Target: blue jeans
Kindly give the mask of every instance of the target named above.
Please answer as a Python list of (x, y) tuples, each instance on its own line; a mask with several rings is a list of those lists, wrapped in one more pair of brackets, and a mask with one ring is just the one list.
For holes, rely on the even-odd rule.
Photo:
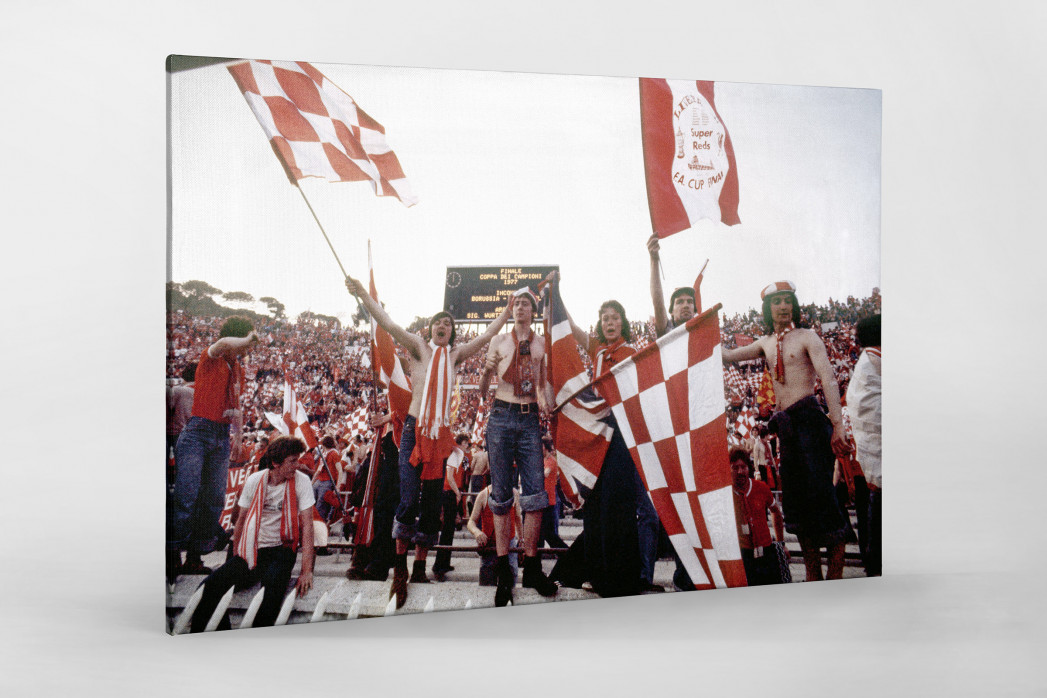
[(421, 479), (422, 463), (414, 467), (409, 461), (416, 442), (415, 426), (416, 418), (408, 415), (404, 423), (399, 451), (398, 464), (400, 491), (400, 499), (393, 522), (392, 537), (427, 548), (436, 545), (439, 537), (440, 498), (443, 486), (443, 479), (428, 481), (425, 488)]
[(528, 413), (524, 414), (518, 410), (507, 407), (500, 401), (496, 401), (489, 418), (486, 436), (492, 486), (489, 502), (490, 510), (497, 515), (507, 515), (513, 506), (513, 488), (516, 483), (518, 470), (522, 493), (520, 500), (522, 512), (539, 511), (548, 506), (548, 496), (544, 489), (544, 478), (539, 415), (537, 406), (532, 404)]
[(220, 527), (219, 521), (226, 493), (230, 451), (229, 440), (229, 425), (194, 416), (190, 418), (176, 443), (177, 472), (175, 478), (173, 500), (168, 513), (167, 548), (171, 550), (186, 550), (192, 553), (202, 554), (214, 551)]
[[(498, 557), (493, 542), (478, 552), (481, 558), (481, 566), (479, 572), (479, 586), (497, 586), (497, 574), (496, 569)], [(517, 581), (519, 557), (519, 553), (509, 553), (508, 558), (514, 585)], [(510, 542), (510, 548), (518, 546), (519, 538), (513, 537)]]
[(334, 490), (333, 483), (329, 479), (316, 482), (313, 486), (314, 496), (316, 502), (315, 507), (317, 512), (323, 521), (327, 523), (333, 508), (332, 505), (325, 501), (323, 497), (326, 492)]

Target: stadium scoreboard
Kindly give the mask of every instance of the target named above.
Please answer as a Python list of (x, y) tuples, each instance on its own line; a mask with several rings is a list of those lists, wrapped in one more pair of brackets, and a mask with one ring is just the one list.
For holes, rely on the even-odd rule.
[[(448, 267), (445, 282), (444, 309), (452, 315), (457, 322), (485, 323), (495, 320), (503, 310), (513, 292), (526, 285), (537, 294), (537, 287), (551, 271), (558, 270), (558, 265), (536, 265), (532, 266), (482, 266)], [(535, 318), (541, 319), (541, 307)]]

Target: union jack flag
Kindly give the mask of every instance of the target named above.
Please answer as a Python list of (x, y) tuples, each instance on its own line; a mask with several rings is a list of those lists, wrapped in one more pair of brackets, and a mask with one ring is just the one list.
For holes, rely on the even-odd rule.
[(545, 335), (551, 339), (551, 349), (547, 354), (550, 381), (557, 409), (550, 423), (556, 450), (558, 466), (564, 475), (571, 491), (568, 495), (581, 501), (583, 488), (590, 491), (594, 486), (601, 470), (613, 433), (612, 428), (601, 420), (609, 414), (609, 406), (593, 389), (573, 335), (557, 285), (549, 285), (546, 298), (549, 308), (545, 315)]

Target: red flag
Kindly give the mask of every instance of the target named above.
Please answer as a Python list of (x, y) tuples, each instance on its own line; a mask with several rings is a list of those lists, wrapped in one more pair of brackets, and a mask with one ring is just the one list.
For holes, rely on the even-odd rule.
[[(388, 389), (390, 414), (392, 418), (394, 442), (399, 446), (403, 425), (409, 411), (412, 394), (411, 384), (395, 352), (393, 340), (390, 334), (371, 319), (372, 332), (373, 354), (378, 364), (374, 368), (380, 385)], [(373, 265), (371, 259), (369, 246), (368, 256), (370, 276), (369, 292), (374, 301), (379, 302), (374, 279)]]
[(737, 532), (727, 448), (721, 354), (716, 305), (629, 359), (621, 362), (593, 383), (612, 408), (625, 440), (662, 523), (697, 589), (746, 586)]
[(410, 189), (397, 157), (386, 142), (384, 127), (361, 110), (354, 100), (307, 62), (264, 61), (247, 61), (227, 67), (270, 141), (272, 147), (292, 183), (306, 177), (318, 177), (331, 181), (370, 181), (377, 195), (398, 197), (408, 207), (418, 202)]
[(700, 219), (719, 220), (728, 225), (738, 224), (738, 180), (733, 148), (729, 134), (716, 109), (714, 101), (714, 83), (642, 78), (639, 82), (643, 149), (650, 213), (654, 232), (662, 238), (693, 226)]
[(739, 347), (747, 346), (753, 343), (755, 341), (751, 336), (739, 333), (735, 333), (733, 336), (736, 346)]

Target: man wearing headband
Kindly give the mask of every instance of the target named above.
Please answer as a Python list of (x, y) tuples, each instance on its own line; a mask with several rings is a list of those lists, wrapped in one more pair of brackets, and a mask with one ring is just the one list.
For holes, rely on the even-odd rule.
[(460, 363), (474, 354), (498, 333), (509, 317), (509, 307), (488, 327), (486, 332), (464, 345), (454, 348), (455, 330), (453, 317), (445, 311), (435, 314), (429, 324), (429, 342), (407, 331), (395, 323), (358, 280), (347, 276), (346, 285), (383, 329), (388, 331), (395, 341), (408, 351), (412, 399), (404, 425), (399, 452), (400, 502), (395, 516), (392, 533), (396, 541), (396, 556), (390, 597), (396, 596), (398, 609), (406, 602), (408, 576), (406, 558), (409, 545), (415, 544), (415, 559), (410, 580), (417, 583), (428, 583), (425, 568), (428, 549), (437, 543), (439, 532), (440, 499), (445, 475), (445, 461), (455, 447), (450, 428), (450, 408), (455, 379), (455, 371)]
[[(820, 548), (825, 547), (828, 554), (828, 579), (842, 578), (846, 523), (832, 483), (835, 456), (844, 457), (849, 450), (843, 424), (839, 389), (822, 340), (813, 330), (798, 327), (800, 314), (795, 285), (788, 281), (779, 281), (764, 288), (761, 293), (764, 319), (768, 334), (748, 346), (723, 350), (724, 363), (764, 358), (771, 367), (777, 409), (771, 419), (771, 429), (777, 431), (781, 450), (782, 501), (787, 530), (797, 535), (804, 558), (807, 581), (822, 580)], [(828, 411), (828, 418), (815, 395), (815, 378), (820, 379)]]
[(487, 425), (487, 439), (492, 487), (489, 502), (494, 518), (495, 542), (497, 552), (495, 606), (504, 606), (511, 602), (515, 582), (508, 556), (511, 537), (510, 517), (514, 501), (513, 489), (518, 471), (523, 493), (519, 500), (523, 513), (524, 565), (523, 586), (533, 588), (545, 597), (557, 594), (557, 586), (545, 576), (537, 550), (543, 509), (549, 504), (544, 484), (539, 408), (546, 413), (551, 402), (544, 372), (545, 339), (532, 331), (531, 324), (537, 309), (537, 298), (526, 286), (513, 294), (509, 307), (513, 312), (514, 325), (511, 333), (497, 336), (491, 343), (480, 383), (480, 395), (485, 399), (492, 375), (497, 372), (499, 380)]

